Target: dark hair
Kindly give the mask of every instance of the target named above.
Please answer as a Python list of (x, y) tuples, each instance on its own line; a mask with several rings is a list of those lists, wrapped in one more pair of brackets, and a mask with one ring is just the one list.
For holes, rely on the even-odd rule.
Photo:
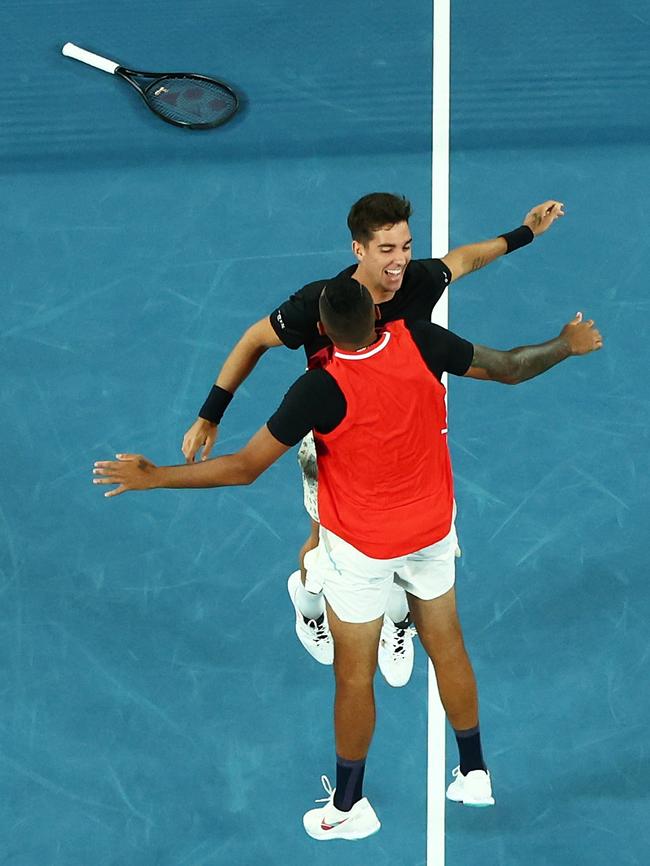
[(371, 240), (373, 233), (385, 226), (408, 221), (412, 213), (411, 203), (404, 197), (388, 193), (371, 193), (358, 200), (351, 208), (348, 216), (347, 223), (353, 239), (364, 244)]
[(319, 303), (320, 319), (329, 337), (335, 342), (353, 343), (364, 339), (368, 334), (374, 321), (374, 303), (368, 289), (350, 277), (339, 277), (327, 283), (321, 293)]

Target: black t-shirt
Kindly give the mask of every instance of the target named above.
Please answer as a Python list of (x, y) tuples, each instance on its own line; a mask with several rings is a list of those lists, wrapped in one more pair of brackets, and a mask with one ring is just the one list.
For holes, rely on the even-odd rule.
[[(402, 284), (392, 299), (379, 305), (381, 317), (377, 326), (402, 319), (408, 324), (417, 321), (429, 321), (433, 308), (444, 292), (451, 279), (451, 272), (440, 259), (411, 260), (406, 269)], [(270, 321), (278, 337), (288, 348), (297, 349), (303, 346), (308, 359), (330, 343), (328, 337), (318, 334), (317, 323), (319, 319), (319, 298), (328, 280), (320, 280), (304, 286), (270, 314)], [(353, 264), (336, 276), (351, 276), (357, 268)]]
[[(290, 388), (279, 407), (267, 423), (268, 429), (277, 440), (288, 446), (296, 445), (312, 428), (323, 434), (331, 433), (345, 417), (347, 409), (346, 400), (336, 380), (322, 367), (304, 373)], [(412, 337), (426, 364), (436, 378), (440, 380), (444, 371), (462, 377), (472, 364), (474, 345), (450, 331), (432, 323), (420, 320), (407, 325)]]

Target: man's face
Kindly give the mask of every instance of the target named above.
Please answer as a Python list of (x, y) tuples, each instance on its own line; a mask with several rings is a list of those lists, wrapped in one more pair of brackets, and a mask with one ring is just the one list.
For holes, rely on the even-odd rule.
[(369, 289), (376, 304), (390, 300), (402, 284), (405, 269), (411, 259), (412, 239), (407, 221), (385, 226), (374, 232), (373, 237), (365, 245), (353, 240), (353, 251), (359, 262), (355, 278)]

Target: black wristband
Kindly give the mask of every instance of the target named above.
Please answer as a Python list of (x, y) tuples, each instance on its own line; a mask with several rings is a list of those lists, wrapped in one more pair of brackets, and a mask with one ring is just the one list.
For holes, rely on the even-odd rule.
[(533, 241), (535, 236), (532, 230), (527, 226), (523, 225), (512, 231), (501, 235), (498, 237), (502, 237), (506, 240), (507, 246), (506, 254), (507, 254), (529, 244)]
[(198, 414), (203, 419), (215, 424), (219, 424), (225, 411), (234, 395), (217, 385), (213, 385), (209, 394)]

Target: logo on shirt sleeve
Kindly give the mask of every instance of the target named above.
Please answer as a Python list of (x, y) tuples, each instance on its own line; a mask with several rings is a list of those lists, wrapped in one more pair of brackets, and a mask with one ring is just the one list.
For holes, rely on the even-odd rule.
[(281, 329), (286, 329), (285, 323), (284, 322), (280, 311), (277, 311), (276, 317), (276, 321), (277, 321)]

